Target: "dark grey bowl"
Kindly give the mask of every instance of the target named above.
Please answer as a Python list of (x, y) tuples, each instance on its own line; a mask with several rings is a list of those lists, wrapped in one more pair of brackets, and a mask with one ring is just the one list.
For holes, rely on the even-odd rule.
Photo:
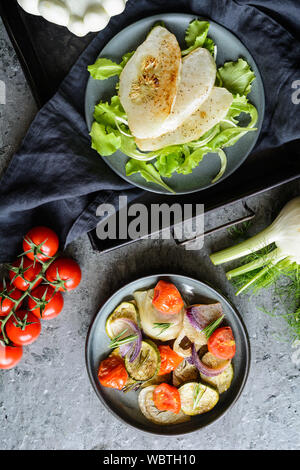
[[(248, 374), (250, 363), (250, 346), (247, 331), (239, 314), (233, 305), (220, 293), (208, 285), (195, 279), (180, 275), (172, 274), (163, 274), (144, 277), (130, 283), (123, 287), (110, 297), (94, 318), (88, 333), (86, 343), (86, 362), (88, 374), (95, 391), (101, 401), (116, 417), (133, 427), (145, 432), (161, 435), (180, 435), (196, 431), (214, 422), (230, 409), (239, 397), (245, 384)], [(130, 299), (135, 290), (146, 289), (153, 287), (161, 279), (169, 280), (175, 284), (183, 296), (187, 303), (200, 303), (207, 299), (221, 302), (225, 314), (226, 324), (231, 325), (236, 341), (236, 354), (233, 359), (234, 377), (230, 389), (221, 395), (218, 404), (208, 413), (194, 417), (188, 422), (174, 425), (160, 426), (148, 421), (139, 410), (138, 401), (138, 392), (130, 392), (126, 394), (109, 388), (102, 387), (97, 378), (97, 373), (100, 361), (108, 356), (109, 350), (108, 346), (110, 341), (105, 332), (105, 323), (108, 316), (122, 300)]]

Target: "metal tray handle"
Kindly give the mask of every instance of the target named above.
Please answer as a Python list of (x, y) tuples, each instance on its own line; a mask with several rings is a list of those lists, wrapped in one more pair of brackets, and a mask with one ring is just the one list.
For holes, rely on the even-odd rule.
[[(227, 229), (233, 226), (253, 219), (256, 215), (254, 211), (249, 207), (245, 201), (243, 201), (243, 205), (244, 209), (249, 213), (243, 217), (236, 219), (232, 221), (213, 228), (209, 230), (204, 232), (204, 237), (225, 229)], [(176, 237), (173, 237), (175, 241), (178, 246), (184, 246), (199, 239), (203, 237), (203, 234), (200, 234), (195, 237), (182, 241), (177, 240)]]

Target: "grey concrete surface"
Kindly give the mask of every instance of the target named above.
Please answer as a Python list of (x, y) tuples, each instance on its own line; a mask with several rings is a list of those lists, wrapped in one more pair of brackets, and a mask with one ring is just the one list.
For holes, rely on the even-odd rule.
[[(26, 348), (22, 362), (13, 370), (0, 372), (0, 449), (161, 449), (166, 450), (183, 449), (298, 449), (300, 440), (299, 406), (300, 402), (300, 382), (299, 369), (291, 360), (292, 347), (290, 341), (277, 341), (277, 334), (284, 328), (282, 323), (269, 317), (257, 308), (262, 305), (270, 309), (274, 304), (273, 291), (267, 291), (255, 296), (235, 297), (233, 287), (225, 279), (223, 267), (214, 268), (208, 258), (208, 253), (233, 243), (224, 231), (207, 238), (203, 249), (196, 252), (177, 247), (173, 241), (163, 240), (144, 240), (106, 255), (101, 255), (92, 251), (87, 235), (72, 243), (66, 251), (82, 265), (83, 279), (79, 288), (65, 296), (65, 306), (61, 316), (50, 322), (44, 322), (42, 334), (37, 342)], [(251, 343), (252, 357), (250, 375), (243, 393), (237, 403), (221, 420), (204, 430), (186, 437), (170, 438), (152, 437), (131, 429), (114, 418), (99, 402), (90, 384), (86, 373), (84, 351), (86, 335), (90, 322), (101, 305), (115, 290), (129, 281), (152, 272), (172, 272), (183, 273), (211, 283), (218, 288), (233, 301), (241, 313), (247, 327)], [(2, 172), (17, 147), (36, 111), (35, 105), (3, 26), (0, 23), (0, 78), (7, 83), (7, 106), (0, 105), (0, 171)], [(299, 194), (300, 181), (273, 190), (248, 200), (249, 205), (257, 212), (255, 223), (250, 230), (250, 234), (268, 225), (283, 203), (293, 196)], [(206, 220), (206, 229), (236, 217), (240, 217), (242, 212), (240, 205), (233, 204), (223, 211), (216, 212)]]

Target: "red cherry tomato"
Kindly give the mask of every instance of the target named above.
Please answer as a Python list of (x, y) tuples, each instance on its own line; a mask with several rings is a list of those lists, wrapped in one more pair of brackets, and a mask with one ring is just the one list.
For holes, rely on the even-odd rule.
[[(40, 263), (30, 260), (26, 257), (22, 257), (16, 261), (11, 265), (14, 267), (20, 268), (20, 274), (14, 279), (16, 273), (12, 270), (9, 271), (9, 277), (13, 285), (19, 289), (23, 291), (27, 290), (30, 286), (29, 282), (33, 282), (42, 269), (42, 265)], [(42, 281), (40, 277), (33, 286), (33, 288), (37, 287)]]
[[(12, 316), (8, 319), (6, 326), (6, 333), (8, 337), (13, 343), (17, 345), (22, 346), (28, 345), (34, 342), (39, 336), (41, 332), (41, 324), (39, 319), (32, 313), (24, 310), (19, 310), (16, 315), (19, 320), (23, 323), (23, 325), (19, 325), (16, 319)], [(25, 317), (26, 319), (26, 326), (25, 323)]]
[(163, 375), (171, 372), (175, 370), (178, 366), (184, 359), (184, 358), (180, 356), (168, 346), (166, 345), (160, 345), (158, 347), (160, 354), (161, 360), (161, 364), (160, 369), (158, 375)]
[(125, 386), (128, 378), (128, 375), (124, 363), (123, 359), (118, 356), (111, 356), (101, 362), (98, 372), (98, 378), (101, 384), (106, 387), (113, 388), (120, 390)]
[(79, 265), (73, 260), (69, 258), (57, 258), (49, 267), (46, 272), (46, 276), (47, 280), (55, 286), (59, 288), (60, 291), (69, 291), (75, 289), (79, 284), (81, 280), (81, 271)]
[(23, 353), (23, 350), (21, 346), (13, 345), (5, 345), (5, 346), (0, 342), (0, 369), (11, 369), (17, 365), (20, 361), (22, 357)]
[(223, 359), (231, 359), (235, 355), (236, 349), (236, 345), (233, 334), (232, 329), (228, 326), (222, 327), (215, 330), (209, 338), (207, 343), (208, 351), (218, 358)]
[[(1, 296), (1, 292), (2, 294), (4, 288), (2, 283), (0, 283), (0, 312), (0, 316), (5, 316), (11, 311), (14, 306), (15, 305), (13, 301), (3, 296)], [(15, 300), (19, 300), (23, 294), (23, 292), (13, 286), (13, 285), (10, 284), (6, 286), (6, 292), (8, 296)], [(18, 310), (21, 306), (21, 302), (17, 307)]]
[(166, 383), (162, 383), (156, 387), (153, 393), (153, 400), (155, 405), (158, 410), (164, 411), (168, 410), (173, 412), (177, 415), (180, 411), (181, 407), (181, 403), (180, 394), (177, 388)]
[(167, 314), (178, 314), (183, 307), (184, 303), (180, 294), (178, 290), (174, 284), (161, 280), (160, 280), (154, 289), (154, 296), (152, 302), (153, 306), (162, 313)]
[(57, 253), (59, 246), (59, 241), (58, 237), (54, 231), (47, 227), (39, 226), (31, 229), (25, 236), (23, 242), (23, 248), (26, 255), (29, 259), (34, 260), (47, 261)]
[[(31, 296), (28, 300), (28, 304), (29, 308), (35, 316), (37, 318), (41, 318), (44, 320), (49, 320), (59, 315), (63, 308), (64, 302), (62, 294), (60, 292), (56, 292), (51, 286), (41, 285), (35, 289), (31, 292)], [(33, 299), (32, 296), (40, 300), (40, 302)]]

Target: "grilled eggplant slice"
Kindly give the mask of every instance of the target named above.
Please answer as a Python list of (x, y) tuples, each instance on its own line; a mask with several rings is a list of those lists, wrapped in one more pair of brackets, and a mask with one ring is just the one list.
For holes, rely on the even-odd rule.
[[(217, 389), (220, 394), (228, 390), (231, 384), (234, 374), (233, 367), (231, 362), (228, 367), (220, 374), (214, 377), (208, 377), (201, 373), (200, 376), (203, 381), (213, 386)], [(201, 359), (203, 363), (209, 366), (209, 367), (216, 368), (220, 367), (220, 364), (225, 360), (216, 358), (214, 355), (209, 352), (207, 352)]]
[(170, 411), (161, 411), (157, 409), (154, 403), (153, 398), (153, 392), (157, 386), (152, 385), (145, 388), (140, 392), (138, 400), (139, 406), (141, 411), (146, 418), (152, 422), (156, 424), (163, 425), (169, 425), (176, 424), (188, 421), (190, 418), (185, 414), (181, 411), (177, 414)]
[(205, 413), (211, 410), (217, 403), (219, 399), (219, 392), (210, 386), (195, 382), (191, 382), (183, 385), (179, 389), (181, 400), (181, 408), (184, 413), (190, 416), (201, 414)]

